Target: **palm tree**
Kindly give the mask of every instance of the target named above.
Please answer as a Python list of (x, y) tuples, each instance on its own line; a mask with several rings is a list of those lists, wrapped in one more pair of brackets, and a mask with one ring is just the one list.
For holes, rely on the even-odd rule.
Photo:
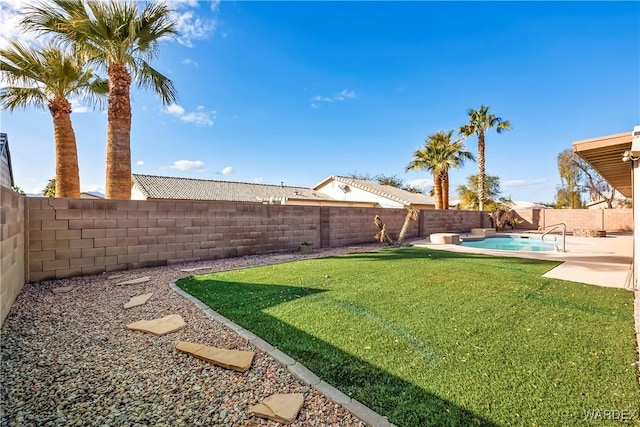
[[(475, 210), (479, 207), (478, 192), (479, 182), (477, 174), (467, 177), (466, 184), (462, 184), (457, 187), (457, 192), (463, 209)], [(485, 178), (485, 198), (483, 202), (484, 207), (488, 210), (493, 210), (497, 204), (502, 200), (501, 196), (500, 179), (498, 176), (488, 175)]]
[(55, 197), (56, 191), (56, 179), (55, 178), (51, 179), (50, 179), (42, 191), (44, 197)]
[(82, 58), (65, 51), (49, 46), (36, 50), (14, 41), (6, 48), (0, 50), (0, 71), (8, 84), (0, 94), (0, 108), (12, 111), (19, 107), (26, 108), (31, 106), (42, 109), (47, 107), (52, 115), (54, 131), (56, 180), (58, 184), (55, 191), (55, 197), (79, 198), (80, 194), (79, 170), (75, 135), (71, 120), (72, 105), (69, 99), (74, 97), (93, 102), (99, 101), (100, 95), (107, 94), (107, 81), (94, 75), (91, 69), (86, 68)]
[(133, 81), (140, 87), (151, 88), (160, 98), (165, 105), (176, 102), (177, 96), (172, 81), (151, 66), (149, 61), (158, 55), (159, 39), (176, 34), (175, 23), (170, 18), (170, 10), (164, 5), (151, 1), (140, 12), (136, 2), (113, 0), (107, 2), (96, 0), (54, 0), (49, 4), (39, 4), (27, 8), (22, 24), (26, 29), (44, 33), (53, 33), (62, 43), (70, 43), (75, 49), (106, 69), (109, 83), (108, 104), (106, 185), (106, 199), (131, 199), (131, 158), (130, 147), (131, 117), (130, 86)]
[(474, 160), (473, 155), (466, 151), (462, 140), (458, 140), (452, 141), (453, 129), (447, 132), (439, 131), (429, 136), (425, 141), (424, 146), (420, 149), (415, 151), (413, 155), (413, 159), (406, 168), (405, 171), (426, 169), (433, 173), (434, 185), (434, 191), (436, 202), (436, 209), (448, 209), (449, 203), (449, 168), (457, 168), (463, 165), (465, 160)]
[(489, 107), (482, 104), (478, 110), (468, 109), (469, 121), (466, 125), (460, 127), (459, 134), (465, 137), (468, 137), (474, 134), (478, 136), (478, 166), (479, 190), (478, 198), (480, 211), (484, 210), (484, 202), (486, 189), (485, 184), (485, 135), (486, 131), (495, 127), (497, 132), (500, 133), (511, 128), (509, 121), (504, 120), (501, 118), (489, 113)]

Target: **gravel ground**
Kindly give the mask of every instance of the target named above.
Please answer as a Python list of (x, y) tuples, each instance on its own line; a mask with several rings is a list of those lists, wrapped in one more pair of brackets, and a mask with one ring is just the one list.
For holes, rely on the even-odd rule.
[[(1, 360), (0, 373), (1, 389), (0, 416), (2, 426), (32, 425), (37, 426), (106, 426), (121, 425), (186, 426), (274, 426), (280, 424), (247, 415), (250, 406), (274, 393), (302, 392), (305, 396), (304, 404), (293, 426), (361, 426), (365, 425), (342, 407), (301, 383), (276, 361), (221, 324), (208, 318), (193, 304), (171, 290), (167, 283), (191, 274), (179, 269), (212, 265), (210, 272), (353, 252), (375, 250), (379, 246), (365, 245), (356, 247), (322, 250), (310, 255), (293, 253), (253, 256), (125, 271), (27, 284), (15, 302), (1, 330)], [(246, 373), (225, 370), (175, 350), (176, 341), (192, 341), (225, 348), (257, 351), (252, 366)], [(125, 329), (125, 325), (138, 320), (162, 317), (170, 314), (180, 314), (187, 323), (186, 329), (160, 337)], [(153, 295), (146, 305), (124, 310), (123, 305), (130, 297), (153, 291)], [(151, 281), (143, 284), (116, 286), (115, 282), (150, 275)], [(65, 286), (75, 286), (70, 293), (53, 294), (52, 289)], [(121, 279), (108, 280), (113, 274), (125, 274)]]

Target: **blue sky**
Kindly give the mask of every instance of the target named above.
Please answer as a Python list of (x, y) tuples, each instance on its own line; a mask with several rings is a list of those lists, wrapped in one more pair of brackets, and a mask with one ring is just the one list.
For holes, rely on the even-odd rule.
[[(640, 121), (640, 3), (632, 2), (219, 2), (171, 1), (182, 35), (178, 41), (164, 41), (154, 65), (173, 80), (180, 95), (177, 105), (164, 106), (149, 92), (132, 91), (132, 168), (135, 173), (305, 186), (313, 186), (329, 176), (353, 173), (395, 175), (404, 180), (429, 186), (430, 173), (403, 172), (413, 153), (430, 133), (457, 128), (467, 122), (467, 110), (486, 103), (497, 116), (510, 120), (513, 130), (499, 135), (492, 130), (487, 136), (486, 173), (500, 176), (503, 194), (517, 200), (552, 202), (559, 179), (555, 157), (576, 140), (632, 130)], [(52, 125), (48, 111), (31, 110), (0, 113), (0, 132), (8, 132), (16, 184), (29, 193), (38, 193), (55, 173)], [(82, 191), (104, 191), (106, 137), (106, 113), (77, 105), (71, 118), (77, 135)], [(1, 21), (14, 23), (21, 4), (19, 0), (0, 0)], [(477, 163), (468, 162), (463, 169), (451, 171), (452, 190), (477, 171)], [(19, 39), (33, 41), (33, 36), (20, 33), (13, 25), (2, 26), (0, 40)], [(467, 149), (476, 154), (478, 141), (473, 137), (466, 141)]]

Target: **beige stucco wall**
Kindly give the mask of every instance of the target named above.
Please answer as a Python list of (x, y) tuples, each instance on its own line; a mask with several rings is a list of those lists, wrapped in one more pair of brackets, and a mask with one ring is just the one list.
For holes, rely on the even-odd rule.
[(25, 263), (24, 259), (25, 249), (25, 202), (26, 198), (0, 185), (0, 325), (4, 322), (12, 305), (25, 282)]

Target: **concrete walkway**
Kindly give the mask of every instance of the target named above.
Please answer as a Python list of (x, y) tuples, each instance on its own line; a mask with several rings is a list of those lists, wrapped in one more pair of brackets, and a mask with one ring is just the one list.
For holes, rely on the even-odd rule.
[[(557, 261), (562, 261), (562, 264), (546, 273), (543, 277), (553, 278), (601, 286), (627, 289), (632, 290), (631, 273), (633, 250), (633, 233), (609, 233), (607, 237), (601, 238), (576, 237), (566, 236), (566, 252), (556, 251), (541, 252), (525, 251), (512, 251), (481, 249), (449, 244), (432, 244), (428, 239), (411, 242), (415, 246), (421, 246), (439, 250), (447, 250), (456, 252), (475, 253), (497, 256), (528, 258)], [(518, 236), (525, 235), (531, 238), (540, 238), (540, 233), (501, 233), (497, 236)], [(561, 241), (562, 237), (558, 235), (546, 236), (545, 240), (554, 240)], [(472, 236), (465, 234), (460, 234), (461, 239)]]

